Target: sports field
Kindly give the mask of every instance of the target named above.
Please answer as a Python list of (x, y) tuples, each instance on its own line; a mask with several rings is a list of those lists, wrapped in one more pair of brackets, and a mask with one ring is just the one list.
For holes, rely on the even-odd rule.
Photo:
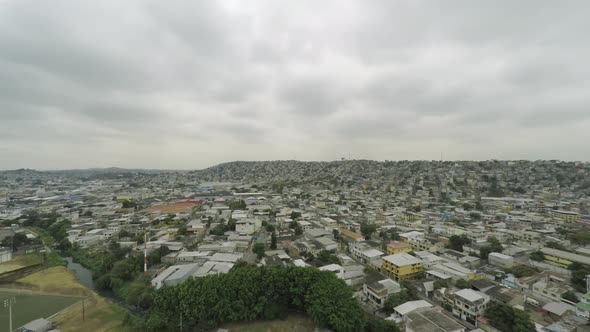
[(4, 307), (4, 299), (16, 298), (16, 302), (12, 308), (13, 328), (15, 329), (37, 318), (47, 318), (82, 299), (77, 297), (46, 295), (32, 295), (32, 293), (22, 292), (18, 293), (6, 292), (0, 294), (0, 331), (9, 331), (9, 309)]

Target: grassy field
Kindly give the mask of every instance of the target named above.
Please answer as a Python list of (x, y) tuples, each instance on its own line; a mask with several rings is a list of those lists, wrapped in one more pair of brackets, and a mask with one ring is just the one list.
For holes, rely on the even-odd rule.
[(297, 315), (293, 314), (288, 316), (285, 320), (261, 321), (249, 322), (222, 324), (221, 328), (227, 329), (231, 332), (235, 331), (250, 332), (303, 332), (314, 331), (315, 326), (310, 318), (302, 315)]
[[(62, 266), (57, 266), (37, 272), (20, 279), (15, 283), (11, 285), (4, 285), (1, 287), (9, 287), (30, 290), (34, 292), (40, 292), (73, 296), (78, 297), (76, 302), (62, 311), (52, 319), (57, 325), (58, 329), (65, 332), (72, 331), (128, 331), (122, 324), (123, 319), (126, 313), (125, 309), (116, 304), (109, 302), (91, 290), (82, 285), (78, 280), (73, 272)], [(79, 297), (85, 298), (84, 303), (85, 318), (83, 321), (82, 310), (82, 302)], [(2, 331), (2, 320), (0, 316), (0, 331)]]
[[(41, 295), (9, 293), (0, 293), (0, 301), (2, 302), (6, 299), (15, 297), (16, 302), (13, 306), (13, 327), (17, 328), (37, 318), (47, 318), (80, 300), (80, 298), (67, 296), (61, 296)], [(8, 308), (0, 307), (0, 331), (8, 330), (9, 313)]]
[(42, 257), (38, 255), (34, 254), (15, 256), (13, 260), (6, 262), (0, 264), (0, 274), (3, 273), (8, 272), (25, 267), (32, 265), (38, 264), (43, 262)]
[(59, 266), (42, 270), (17, 280), (19, 288), (29, 289), (29, 290), (56, 294), (78, 296), (92, 296), (92, 291), (83, 286), (78, 280), (73, 272), (69, 271), (66, 267)]

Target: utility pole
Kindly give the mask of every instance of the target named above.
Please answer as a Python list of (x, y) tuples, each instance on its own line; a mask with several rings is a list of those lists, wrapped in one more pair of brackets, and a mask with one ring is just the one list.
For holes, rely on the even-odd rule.
[(4, 307), (8, 307), (9, 309), (9, 331), (13, 332), (12, 313), (12, 306), (16, 303), (16, 299), (15, 297), (11, 297), (9, 298), (4, 300)]
[(82, 301), (82, 309), (83, 321), (85, 321), (85, 298), (83, 298)]

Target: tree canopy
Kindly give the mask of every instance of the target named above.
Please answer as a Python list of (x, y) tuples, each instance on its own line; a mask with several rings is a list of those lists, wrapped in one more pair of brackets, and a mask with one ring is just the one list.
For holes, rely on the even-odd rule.
[(506, 332), (535, 332), (536, 330), (535, 326), (530, 320), (528, 314), (520, 310), (516, 309), (504, 304), (491, 303), (484, 314), (489, 320), (490, 324), (501, 331)]
[(362, 223), (360, 227), (361, 234), (366, 238), (364, 239), (370, 239), (372, 234), (376, 231), (377, 227), (377, 225), (370, 223)]
[(449, 239), (449, 244), (446, 246), (449, 248), (456, 251), (463, 252), (463, 246), (471, 243), (471, 240), (465, 235), (457, 236), (459, 235), (452, 235)]
[(357, 301), (352, 295), (352, 290), (332, 273), (311, 268), (275, 266), (258, 267), (252, 266), (245, 266), (225, 274), (219, 274), (196, 278), (192, 278), (181, 284), (161, 289), (155, 293), (152, 308), (145, 321), (144, 330), (151, 331), (174, 330), (178, 328), (181, 314), (183, 318), (183, 326), (188, 330), (209, 330), (224, 322), (238, 321), (267, 320), (283, 317), (289, 310), (306, 312), (318, 326), (339, 331), (359, 331), (365, 327), (364, 314)]

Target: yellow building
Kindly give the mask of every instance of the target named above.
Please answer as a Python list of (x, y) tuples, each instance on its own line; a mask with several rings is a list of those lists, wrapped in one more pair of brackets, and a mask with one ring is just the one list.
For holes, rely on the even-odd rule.
[(404, 220), (409, 222), (414, 221), (420, 221), (425, 218), (424, 217), (423, 215), (413, 212), (409, 211), (404, 211), (402, 215), (402, 217)]
[(541, 251), (544, 256), (544, 260), (548, 263), (562, 267), (566, 268), (574, 262), (590, 266), (590, 257), (580, 255), (568, 252), (550, 248), (542, 248)]
[(409, 279), (414, 277), (418, 274), (422, 272), (422, 261), (419, 259), (409, 254), (405, 253), (399, 253), (397, 254), (391, 255), (383, 257), (382, 266), (382, 272), (388, 274), (392, 279), (397, 281), (402, 280)]
[(125, 201), (130, 201), (134, 198), (133, 197), (132, 195), (124, 194), (122, 195), (118, 195), (115, 197), (116, 201), (120, 201), (118, 202)]
[(412, 248), (410, 244), (405, 242), (397, 241), (392, 241), (391, 243), (387, 244), (387, 255), (391, 255), (399, 253), (407, 253), (412, 251)]
[(552, 209), (551, 214), (553, 218), (562, 220), (563, 222), (570, 223), (576, 222), (580, 220), (580, 216), (579, 213), (574, 212), (570, 211), (557, 210), (553, 210)]

